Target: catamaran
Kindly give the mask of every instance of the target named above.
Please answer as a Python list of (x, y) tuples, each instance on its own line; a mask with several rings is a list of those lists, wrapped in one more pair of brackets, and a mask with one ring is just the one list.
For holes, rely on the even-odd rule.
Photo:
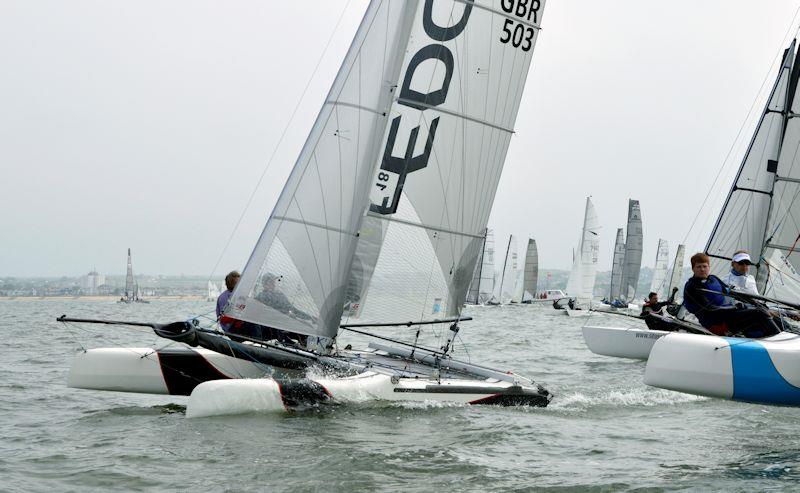
[(592, 305), (592, 310), (609, 312), (621, 309), (638, 309), (637, 305), (630, 303), (634, 300), (639, 277), (643, 243), (641, 213), (639, 201), (631, 199), (628, 205), (627, 230), (627, 238), (625, 238), (623, 229), (618, 227), (614, 248), (609, 295), (600, 302)]
[[(572, 316), (588, 316), (593, 297), (593, 293), (596, 277), (596, 269), (599, 251), (599, 220), (593, 204), (590, 197), (587, 197), (583, 224), (576, 252), (573, 259), (573, 265), (567, 283), (566, 294), (569, 298), (570, 308), (563, 308), (565, 314)], [(559, 302), (554, 302), (554, 307), (559, 308)]]
[[(585, 325), (582, 330), (584, 340), (588, 348), (594, 353), (607, 356), (635, 359), (647, 359), (656, 340), (666, 335), (670, 331), (651, 329), (646, 326), (643, 318), (632, 313), (617, 313), (628, 318), (624, 319), (632, 323), (628, 327), (621, 324), (608, 326), (600, 325)], [(667, 294), (671, 297), (673, 292), (677, 293), (682, 288), (683, 266), (685, 254), (685, 246), (679, 244), (669, 277)], [(703, 328), (691, 323), (682, 323), (673, 319), (661, 320), (673, 323), (671, 328), (676, 331), (699, 331)], [(660, 244), (657, 259), (664, 254)], [(651, 289), (655, 292), (653, 288), (655, 283), (651, 283)], [(658, 326), (665, 327), (665, 323)], [(675, 296), (673, 300), (679, 299)]]
[[(234, 337), (194, 321), (165, 324), (138, 322), (165, 338), (187, 344), (182, 347), (93, 349), (78, 355), (70, 371), (68, 385), (79, 388), (190, 395), (187, 417), (300, 408), (321, 403), (365, 399), (546, 406), (553, 395), (525, 376), (455, 359), (452, 351), (464, 317), (462, 309), (485, 238), (486, 225), (513, 130), (545, 2), (437, 0), (405, 1), (372, 0), (326, 100), (223, 314), (233, 320), (307, 341), (300, 345), (241, 335)], [(355, 332), (375, 342), (359, 350), (338, 343), (341, 331)], [(425, 347), (420, 336), (428, 328), (440, 327), (437, 346)], [(77, 323), (85, 320), (60, 317), (63, 322)]]
[(495, 289), (490, 300), (486, 304), (495, 306), (508, 304), (513, 301), (516, 281), (517, 261), (517, 243), (514, 235), (510, 235), (508, 241), (502, 269), (500, 272), (499, 281), (495, 283)]
[(138, 285), (135, 281), (132, 268), (131, 250), (128, 247), (127, 254), (127, 261), (126, 282), (124, 294), (117, 302), (120, 303), (150, 303), (143, 299)]
[[(798, 220), (800, 216), (800, 153), (800, 121), (796, 117), (800, 112), (797, 81), (800, 76), (800, 60), (795, 56), (796, 40), (784, 52), (778, 74), (747, 151), (705, 249), (712, 260), (712, 273), (722, 277), (727, 274), (734, 251), (745, 248), (757, 259), (756, 278), (759, 291), (768, 297), (791, 300), (777, 305), (796, 309), (800, 282), (795, 270), (800, 260)], [(740, 401), (800, 406), (800, 335), (783, 331), (777, 335), (757, 340), (745, 338), (711, 337), (689, 334), (667, 334), (654, 344), (649, 355), (644, 382), (649, 385), (689, 393)], [(750, 299), (757, 303), (764, 300)]]

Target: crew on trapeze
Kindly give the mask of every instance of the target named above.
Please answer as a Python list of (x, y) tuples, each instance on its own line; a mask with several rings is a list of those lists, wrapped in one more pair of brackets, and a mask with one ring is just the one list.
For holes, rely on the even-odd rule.
[[(752, 338), (771, 336), (780, 332), (770, 312), (754, 305), (739, 302), (735, 303), (726, 295), (731, 291), (730, 287), (716, 276), (710, 273), (710, 257), (704, 253), (697, 253), (690, 258), (693, 275), (685, 284), (683, 304), (687, 310), (696, 316), (703, 327), (717, 335), (742, 335)], [(739, 259), (733, 265), (750, 260), (748, 254), (746, 260), (739, 251), (734, 257)], [(747, 284), (747, 279), (743, 279), (743, 285)]]

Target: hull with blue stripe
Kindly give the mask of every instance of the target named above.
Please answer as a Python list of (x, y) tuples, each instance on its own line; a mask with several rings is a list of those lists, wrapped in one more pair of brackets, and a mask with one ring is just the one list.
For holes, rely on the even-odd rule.
[(760, 340), (740, 338), (728, 338), (689, 334), (670, 334), (658, 340), (650, 353), (645, 374), (645, 383), (652, 386), (693, 394), (761, 404), (800, 406), (800, 336), (788, 333), (783, 333)]

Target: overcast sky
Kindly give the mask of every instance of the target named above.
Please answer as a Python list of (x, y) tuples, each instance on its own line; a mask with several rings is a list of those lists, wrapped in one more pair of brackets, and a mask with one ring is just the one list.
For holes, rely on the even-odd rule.
[[(225, 249), (216, 274), (243, 267), (299, 151), (367, 4), (364, 0), (269, 1), (139, 1), (135, 2), (2, 0), (0, 12), (0, 276), (79, 275), (95, 267), (106, 274), (125, 273), (125, 248), (132, 247), (136, 272), (209, 275)], [(509, 233), (537, 238), (542, 267), (569, 268), (582, 221), (585, 197), (591, 194), (602, 224), (600, 270), (609, 270), (616, 228), (625, 225), (628, 198), (640, 199), (644, 226), (644, 266), (653, 265), (658, 237), (668, 239), (671, 250), (688, 235), (688, 252), (702, 248), (730, 185), (777, 68), (778, 55), (796, 32), (799, 0), (679, 0), (668, 2), (645, 0), (548, 0), (516, 127), (489, 224), (501, 244)], [(296, 106), (298, 111), (237, 231), (230, 237)], [(729, 160), (724, 161), (743, 123), (745, 128)], [(330, 37), (331, 43), (313, 78), (311, 77)], [(699, 208), (711, 188), (707, 206)], [(710, 188), (721, 167), (720, 181)]]

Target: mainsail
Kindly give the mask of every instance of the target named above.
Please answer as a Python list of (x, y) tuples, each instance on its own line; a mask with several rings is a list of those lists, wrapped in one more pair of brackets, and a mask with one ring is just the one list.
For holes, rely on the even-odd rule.
[(303, 334), (335, 337), (343, 314), (366, 321), (415, 320), (459, 315), (484, 241), (484, 232), (514, 126), (545, 1), (515, 5), (463, 0), (390, 1), (372, 0), (317, 119), (236, 288), (227, 314), (235, 318)]
[(667, 292), (667, 296), (671, 295), (673, 289), (678, 288), (679, 292), (683, 287), (683, 275), (685, 251), (685, 245), (679, 244), (677, 250), (676, 255), (671, 270), (669, 284)]
[(630, 199), (629, 204), (627, 226), (627, 235), (625, 243), (624, 265), (622, 279), (621, 294), (621, 298), (627, 301), (632, 301), (635, 297), (638, 285), (643, 247), (643, 241), (642, 222), (639, 201)]
[[(770, 252), (777, 249), (795, 270), (800, 266), (800, 122), (797, 117), (800, 116), (800, 100), (798, 80), (800, 76), (800, 53), (797, 54), (789, 80), (785, 107), (789, 109), (776, 169), (771, 175), (772, 181), (772, 201), (770, 205), (765, 238), (760, 252), (763, 259), (778, 258)], [(765, 268), (758, 271), (759, 288), (763, 289), (767, 278), (775, 274), (771, 265), (768, 273)], [(779, 86), (785, 86), (783, 74), (786, 70), (787, 63), (784, 59)], [(794, 48), (794, 41), (785, 54), (785, 59)], [(780, 265), (780, 262), (773, 262), (773, 265)], [(768, 166), (770, 170), (775, 166)], [(780, 116), (786, 117), (785, 113)]]
[(533, 239), (529, 239), (525, 256), (521, 301), (525, 302), (534, 298), (537, 292), (538, 276), (538, 253), (536, 241)]
[(664, 292), (667, 288), (666, 284), (668, 264), (669, 250), (668, 241), (661, 239), (659, 239), (656, 259), (652, 278), (650, 286), (650, 292), (654, 292), (661, 298), (663, 298)]
[(485, 231), (485, 236), (483, 248), (480, 259), (477, 263), (466, 301), (471, 304), (483, 304), (491, 299), (494, 288), (494, 246), (493, 231), (487, 228)]
[(126, 278), (125, 291), (124, 300), (134, 300), (136, 295), (132, 267), (131, 251), (128, 247), (127, 254), (127, 267)]
[(621, 299), (622, 278), (624, 266), (625, 246), (624, 233), (624, 228), (618, 228), (615, 243), (612, 263), (611, 280), (609, 298), (612, 301)]
[[(800, 142), (800, 127), (794, 118), (787, 120), (786, 113), (790, 98), (792, 82), (796, 77), (792, 73), (795, 45), (794, 40), (783, 54), (781, 67), (742, 163), (706, 246), (706, 253), (712, 258), (711, 273), (724, 277), (730, 269), (730, 260), (736, 250), (746, 250), (752, 254), (754, 261), (765, 254), (765, 243), (774, 248), (788, 250), (796, 240), (798, 228), (795, 218), (800, 219), (800, 215), (793, 212), (800, 204), (793, 205), (798, 189), (797, 184), (788, 180), (800, 178), (800, 167), (794, 166), (797, 147)], [(765, 272), (759, 272), (760, 284), (762, 289)]]
[(495, 297), (497, 302), (505, 304), (511, 302), (514, 298), (514, 291), (517, 277), (516, 270), (516, 265), (517, 245), (515, 236), (511, 235), (509, 239), (504, 260), (503, 268), (500, 279), (498, 292)]
[(573, 266), (568, 279), (566, 290), (566, 295), (582, 300), (591, 300), (593, 296), (599, 248), (599, 221), (594, 207), (590, 198), (587, 198), (583, 225), (577, 251), (573, 261)]

